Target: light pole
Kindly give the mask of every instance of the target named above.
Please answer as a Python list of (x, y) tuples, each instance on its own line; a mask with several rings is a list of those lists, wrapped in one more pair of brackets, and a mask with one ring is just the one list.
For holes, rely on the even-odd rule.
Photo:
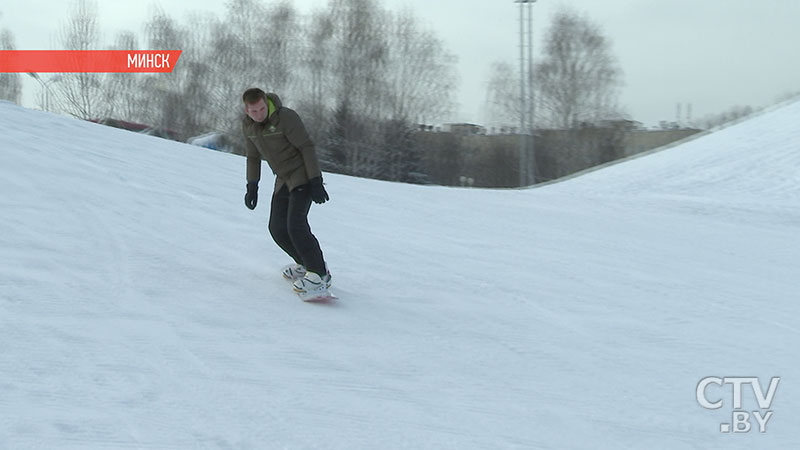
[[(534, 101), (533, 78), (533, 40), (532, 17), (532, 5), (538, 0), (514, 0), (520, 4), (520, 105), (520, 125), (519, 174), (519, 183), (521, 187), (527, 186), (530, 177), (535, 184), (536, 178), (534, 143)], [(524, 13), (526, 3), (528, 7), (528, 19), (527, 30), (528, 38), (527, 47), (528, 51), (527, 60), (527, 72), (526, 74), (525, 35), (525, 26)], [(530, 149), (527, 143), (530, 139)], [(527, 96), (526, 93), (526, 81), (527, 83)]]
[(42, 87), (43, 91), (43, 104), (44, 110), (49, 112), (50, 108), (50, 84), (60, 81), (62, 77), (61, 74), (57, 74), (51, 77), (46, 81), (42, 80), (38, 73), (29, 72), (28, 75), (38, 81)]

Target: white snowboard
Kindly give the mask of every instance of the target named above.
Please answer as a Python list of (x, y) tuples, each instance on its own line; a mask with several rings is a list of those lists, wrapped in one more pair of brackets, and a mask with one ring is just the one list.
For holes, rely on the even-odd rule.
[(319, 293), (302, 293), (304, 292), (297, 293), (298, 297), (305, 302), (312, 302), (321, 303), (330, 302), (339, 298), (329, 291), (331, 290), (326, 290), (325, 292)]
[[(331, 302), (332, 301), (338, 299), (338, 297), (332, 293), (328, 288), (327, 290), (321, 293), (309, 293), (295, 292), (304, 302), (321, 303)], [(283, 278), (291, 283), (295, 282), (290, 278), (285, 277)]]

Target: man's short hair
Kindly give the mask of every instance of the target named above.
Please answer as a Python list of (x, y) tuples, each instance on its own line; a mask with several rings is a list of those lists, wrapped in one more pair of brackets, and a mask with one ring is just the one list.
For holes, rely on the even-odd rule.
[(267, 97), (265, 92), (259, 88), (248, 88), (244, 93), (242, 97), (244, 103), (249, 104), (256, 104), (259, 100), (263, 99), (266, 101)]

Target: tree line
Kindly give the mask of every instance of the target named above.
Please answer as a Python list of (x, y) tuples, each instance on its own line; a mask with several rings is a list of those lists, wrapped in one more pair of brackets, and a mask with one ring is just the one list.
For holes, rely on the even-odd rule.
[[(53, 109), (81, 119), (114, 118), (177, 131), (181, 139), (215, 130), (241, 140), (242, 92), (251, 86), (278, 93), (283, 102), (299, 112), (318, 146), (326, 170), (366, 177), (409, 182), (419, 173), (420, 151), (412, 136), (420, 117), (444, 117), (453, 110), (457, 76), (455, 67), (456, 59), (432, 30), (425, 28), (410, 10), (391, 11), (382, 7), (377, 0), (329, 0), (325, 6), (305, 16), (289, 1), (229, 0), (221, 17), (193, 12), (180, 22), (154, 6), (140, 34), (129, 31), (118, 32), (110, 46), (101, 40), (97, 4), (92, 0), (77, 0), (59, 29), (58, 40), (65, 50), (122, 49), (183, 50), (172, 73), (155, 74), (125, 73), (64, 73), (50, 87)], [(0, 78), (0, 94), (19, 102), (19, 75)], [(0, 46), (14, 48), (9, 32), (0, 34)]]
[[(58, 39), (64, 50), (116, 49), (182, 50), (181, 58), (171, 74), (110, 73), (60, 74), (49, 86), (52, 109), (83, 119), (114, 118), (176, 131), (182, 139), (215, 130), (231, 137), (241, 153), (241, 93), (250, 86), (278, 93), (284, 102), (299, 112), (318, 147), (324, 170), (364, 177), (407, 182), (433, 181), (454, 184), (481, 173), (479, 185), (514, 186), (519, 177), (519, 144), (514, 138), (499, 138), (479, 144), (468, 143), (456, 136), (434, 138), (419, 131), (419, 125), (433, 118), (444, 118), (454, 111), (457, 82), (456, 59), (433, 30), (426, 28), (410, 10), (390, 11), (377, 0), (331, 0), (310, 14), (301, 14), (290, 0), (228, 0), (220, 17), (209, 13), (191, 13), (179, 22), (155, 5), (140, 32), (118, 31), (110, 45), (101, 37), (95, 0), (76, 0), (58, 30)], [(610, 43), (597, 23), (575, 10), (561, 9), (551, 18), (532, 72), (535, 109), (537, 178), (541, 182), (622, 156), (620, 129), (604, 127), (602, 123), (627, 117), (618, 102), (623, 76)], [(514, 131), (522, 113), (518, 70), (507, 61), (494, 61), (487, 84), (484, 124)], [(0, 74), (0, 97), (21, 103), (20, 74)], [(0, 49), (14, 49), (14, 38), (8, 30), (0, 29)], [(718, 120), (727, 120), (734, 114), (726, 114)]]
[[(19, 74), (13, 73), (0, 73), (0, 100), (7, 100), (19, 104), (22, 97), (22, 85)], [(15, 46), (14, 37), (10, 30), (4, 28), (0, 28), (0, 50), (16, 50)]]
[[(395, 181), (425, 181), (425, 172), (454, 171), (471, 161), (491, 161), (502, 173), (518, 170), (515, 145), (493, 151), (492, 157), (470, 158), (456, 148), (429, 148), (431, 140), (420, 139), (416, 127), (427, 119), (447, 117), (453, 110), (457, 82), (456, 59), (432, 30), (425, 28), (410, 10), (389, 11), (376, 0), (329, 0), (327, 5), (307, 15), (300, 14), (290, 1), (228, 0), (223, 16), (195, 13), (180, 22), (154, 6), (140, 36), (130, 31), (118, 32), (110, 49), (181, 49), (183, 54), (171, 74), (60, 74), (58, 82), (51, 85), (53, 106), (61, 112), (83, 119), (110, 117), (178, 131), (183, 138), (216, 130), (238, 138), (242, 116), (240, 96), (245, 88), (257, 86), (274, 92), (300, 113), (318, 146), (324, 170)], [(616, 104), (621, 75), (602, 31), (587, 18), (566, 9), (555, 16), (546, 37), (544, 57), (534, 67), (537, 125), (577, 129), (619, 113)], [(76, 0), (59, 30), (59, 40), (64, 49), (83, 50), (110, 48), (100, 38), (97, 4), (92, 0)], [(509, 64), (497, 62), (488, 85), (487, 108), (490, 123), (514, 123), (519, 113), (518, 77)], [(7, 46), (8, 35), (2, 34), (0, 44)], [(443, 167), (431, 167), (431, 160), (439, 161)]]
[[(318, 147), (324, 170), (392, 181), (462, 183), (474, 173), (482, 173), (483, 185), (514, 186), (519, 174), (519, 146), (514, 139), (500, 138), (477, 145), (453, 136), (430, 137), (419, 131), (419, 126), (432, 118), (444, 118), (454, 111), (457, 81), (456, 58), (431, 29), (426, 28), (410, 10), (390, 11), (375, 0), (333, 0), (309, 14), (300, 14), (291, 1), (229, 0), (222, 15), (192, 13), (180, 22), (154, 6), (141, 32), (119, 31), (110, 46), (101, 39), (96, 1), (76, 0), (58, 31), (58, 40), (65, 50), (110, 49), (182, 49), (182, 56), (171, 74), (108, 73), (62, 74), (50, 78), (48, 103), (52, 109), (83, 119), (111, 118), (137, 122), (176, 132), (184, 138), (215, 130), (231, 137), (241, 153), (241, 93), (250, 86), (278, 93), (282, 100), (300, 113)], [(623, 76), (610, 43), (597, 23), (575, 10), (562, 9), (552, 17), (531, 75), (535, 108), (537, 178), (541, 182), (622, 156), (621, 129), (606, 124), (628, 116), (618, 102)], [(484, 123), (491, 128), (515, 130), (522, 113), (519, 71), (506, 60), (492, 62), (486, 95)], [(22, 91), (21, 74), (0, 73), (0, 98), (21, 103)], [(745, 106), (697, 121), (709, 128), (751, 113), (754, 109)], [(15, 50), (14, 36), (8, 29), (0, 29), (0, 50)]]

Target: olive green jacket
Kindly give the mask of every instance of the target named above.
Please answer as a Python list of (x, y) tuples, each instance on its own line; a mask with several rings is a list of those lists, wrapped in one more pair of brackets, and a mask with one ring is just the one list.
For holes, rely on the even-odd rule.
[(274, 188), (276, 192), (286, 183), (290, 191), (297, 187), (308, 183), (310, 179), (321, 175), (315, 148), (298, 114), (293, 110), (283, 106), (278, 96), (273, 93), (267, 93), (268, 118), (258, 124), (246, 115), (243, 120), (243, 130), (247, 161), (247, 182), (260, 181), (261, 173), (261, 159), (266, 160), (273, 172), (277, 176)]

